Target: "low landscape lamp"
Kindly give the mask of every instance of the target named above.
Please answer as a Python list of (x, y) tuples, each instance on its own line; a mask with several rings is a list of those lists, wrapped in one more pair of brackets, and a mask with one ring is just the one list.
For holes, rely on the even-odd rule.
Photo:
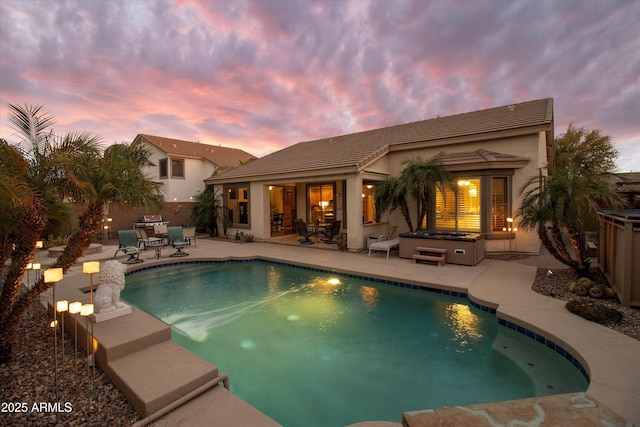
[(35, 270), (35, 281), (38, 281), (40, 277), (40, 273), (41, 265), (39, 262), (36, 262), (32, 263), (32, 269)]
[[(62, 268), (48, 268), (44, 273), (44, 279), (45, 283), (54, 283), (59, 281), (62, 280), (63, 276), (63, 272)], [(33, 266), (35, 270), (37, 265), (37, 268), (39, 268), (40, 264), (35, 264)]]
[[(81, 316), (85, 317), (85, 330), (87, 338), (87, 370), (87, 374), (89, 377), (89, 365), (90, 363), (93, 369), (95, 366), (93, 347), (94, 336), (91, 332), (91, 339), (89, 335), (88, 323), (88, 319), (94, 312), (94, 308), (93, 304), (83, 304), (80, 311)], [(92, 369), (91, 380), (91, 387), (89, 404), (91, 408), (93, 400), (93, 385), (94, 387), (93, 378), (93, 371)], [(89, 355), (89, 345), (91, 345), (91, 355)], [(91, 323), (93, 333), (93, 320)]]
[(73, 302), (69, 304), (69, 313), (73, 315), (74, 317), (75, 334), (74, 335), (75, 348), (74, 359), (74, 376), (75, 380), (76, 394), (78, 389), (77, 374), (77, 314), (81, 312), (82, 302)]
[[(54, 318), (52, 325), (54, 328), (54, 362), (55, 366), (54, 377), (54, 385), (55, 389), (56, 401), (58, 401), (58, 379), (57, 375), (58, 371), (57, 358), (57, 312), (55, 292), (55, 284), (63, 278), (63, 272), (62, 268), (50, 268), (44, 271), (44, 279), (45, 283), (53, 283), (53, 304)], [(34, 264), (34, 270), (36, 265), (39, 270), (41, 264), (37, 263), (39, 264)]]
[(65, 394), (64, 369), (65, 365), (64, 361), (65, 343), (65, 339), (64, 316), (64, 312), (68, 311), (69, 307), (69, 304), (67, 300), (61, 300), (56, 302), (56, 311), (61, 313), (62, 323), (61, 333), (62, 341), (62, 359), (61, 357), (62, 372), (63, 374), (61, 378), (62, 387), (62, 391), (63, 395)]
[(93, 274), (98, 273), (100, 270), (100, 265), (99, 261), (88, 261), (83, 263), (83, 273), (88, 274), (90, 277), (90, 303), (93, 304), (93, 287), (92, 278)]

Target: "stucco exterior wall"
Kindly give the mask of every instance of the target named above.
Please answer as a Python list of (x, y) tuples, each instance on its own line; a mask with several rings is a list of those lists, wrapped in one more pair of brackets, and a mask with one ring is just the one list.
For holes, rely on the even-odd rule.
[(163, 193), (165, 201), (182, 202), (189, 202), (205, 188), (204, 179), (210, 177), (215, 170), (215, 165), (208, 161), (201, 159), (192, 159), (188, 158), (184, 159), (185, 163), (185, 178), (172, 178), (169, 169), (169, 177), (165, 178), (159, 178), (159, 163), (160, 159), (168, 158), (166, 153), (151, 145), (145, 144), (150, 150), (150, 160), (155, 166), (148, 167), (144, 169), (145, 174), (152, 179), (164, 183), (164, 188)]
[[(349, 250), (361, 250), (366, 248), (367, 236), (372, 233), (379, 234), (390, 234), (395, 231), (394, 237), (401, 233), (408, 231), (408, 227), (400, 211), (382, 214), (381, 223), (362, 225), (362, 197), (363, 183), (370, 180), (374, 181), (382, 179), (389, 175), (399, 176), (405, 161), (420, 158), (427, 160), (442, 152), (450, 154), (473, 152), (479, 149), (530, 159), (524, 166), (520, 163), (513, 165), (491, 164), (513, 173), (511, 177), (511, 215), (516, 221), (521, 199), (520, 192), (527, 180), (539, 173), (540, 167), (546, 165), (546, 159), (539, 156), (546, 156), (546, 136), (544, 132), (521, 136), (498, 137), (480, 141), (460, 141), (453, 143), (445, 140), (409, 150), (392, 150), (365, 167), (365, 171), (349, 174), (330, 174), (320, 176), (312, 171), (306, 176), (296, 177), (295, 182), (286, 179), (262, 180), (253, 181), (250, 185), (250, 225), (236, 227), (245, 234), (251, 234), (257, 239), (266, 239), (271, 237), (271, 221), (269, 185), (279, 185), (296, 186), (296, 217), (307, 221), (307, 186), (312, 183), (336, 183), (335, 203), (336, 209), (336, 220), (343, 220), (342, 230), (347, 232)], [(537, 252), (540, 246), (536, 233), (519, 228), (514, 238), (485, 239), (485, 251), (492, 252), (512, 251)], [(410, 211), (415, 228), (417, 220), (417, 211), (414, 201), (410, 201)], [(485, 172), (486, 164), (478, 164), (476, 171)], [(471, 170), (462, 172), (473, 176), (475, 171)], [(233, 235), (236, 229), (231, 227), (229, 234)], [(498, 176), (501, 169), (495, 169)], [(347, 211), (341, 212), (343, 206)]]
[[(516, 251), (537, 253), (540, 247), (540, 243), (537, 234), (533, 231), (524, 230), (518, 226), (517, 214), (520, 208), (522, 187), (531, 177), (536, 176), (540, 173), (540, 168), (546, 166), (546, 141), (544, 132), (534, 134), (505, 138), (500, 138), (447, 145), (443, 143), (420, 149), (403, 151), (394, 151), (388, 154), (389, 169), (393, 171), (393, 176), (399, 176), (405, 161), (420, 158), (426, 161), (441, 152), (451, 154), (474, 151), (481, 148), (490, 151), (530, 158), (529, 162), (522, 168), (516, 168), (512, 177), (511, 195), (512, 205), (511, 214), (518, 229), (510, 244), (507, 239), (485, 240), (485, 251), (489, 252)], [(408, 230), (406, 223), (400, 212), (395, 212), (388, 217), (390, 226), (397, 226), (400, 233)], [(417, 219), (415, 203), (410, 202), (410, 211), (415, 227)], [(478, 170), (484, 170), (480, 166)], [(468, 174), (473, 175), (472, 170)]]

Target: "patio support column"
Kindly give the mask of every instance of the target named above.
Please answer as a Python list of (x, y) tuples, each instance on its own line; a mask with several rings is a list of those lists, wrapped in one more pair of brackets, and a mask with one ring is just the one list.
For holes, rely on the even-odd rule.
[(363, 249), (362, 220), (363, 215), (362, 204), (362, 187), (363, 181), (361, 173), (357, 173), (348, 175), (346, 182), (346, 196), (348, 248), (351, 250)]
[(270, 237), (270, 205), (268, 185), (261, 182), (252, 182), (250, 185), (250, 199), (249, 204), (250, 218), (250, 230), (244, 232), (254, 234), (255, 238), (264, 239)]

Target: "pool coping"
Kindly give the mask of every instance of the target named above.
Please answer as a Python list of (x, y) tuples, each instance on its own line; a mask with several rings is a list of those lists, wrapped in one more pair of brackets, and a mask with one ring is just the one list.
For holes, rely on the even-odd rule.
[[(486, 260), (475, 266), (459, 266), (449, 265), (438, 267), (423, 264), (413, 265), (409, 261), (397, 258), (384, 259), (360, 254), (331, 251), (308, 250), (299, 247), (260, 242), (245, 245), (203, 238), (198, 240), (198, 249), (190, 248), (193, 256), (174, 261), (219, 260), (243, 260), (260, 258), (340, 272), (356, 272), (370, 277), (389, 278), (406, 282), (427, 285), (431, 287), (466, 293), (471, 301), (495, 310), (498, 317), (547, 338), (575, 356), (590, 375), (590, 382), (587, 393), (636, 425), (640, 424), (640, 366), (637, 362), (640, 358), (640, 342), (603, 326), (585, 320), (568, 312), (564, 307), (564, 301), (540, 295), (530, 290), (538, 266), (530, 263), (511, 261)], [(148, 267), (166, 260), (145, 259), (144, 264), (130, 266), (131, 270)], [(82, 282), (88, 287), (88, 281), (81, 272), (72, 273), (80, 276), (72, 280)], [(111, 256), (95, 256), (80, 260), (96, 259), (105, 260)], [(112, 254), (114, 250), (107, 247), (104, 252)], [(43, 294), (43, 299), (51, 297)], [(75, 283), (74, 288), (81, 287)]]

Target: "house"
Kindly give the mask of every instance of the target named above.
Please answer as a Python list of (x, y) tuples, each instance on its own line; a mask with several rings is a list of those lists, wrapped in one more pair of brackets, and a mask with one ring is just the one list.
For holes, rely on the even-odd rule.
[(615, 192), (624, 200), (627, 209), (640, 209), (640, 173), (636, 172), (629, 172), (627, 173), (620, 173), (611, 175), (610, 179), (610, 183)]
[(150, 160), (154, 165), (144, 170), (151, 179), (164, 183), (164, 200), (172, 202), (189, 202), (204, 189), (204, 179), (210, 177), (219, 169), (226, 169), (238, 166), (256, 157), (239, 149), (143, 134), (138, 134), (133, 142), (142, 142), (150, 151)]
[[(420, 158), (424, 160), (437, 159), (451, 172), (460, 188), (455, 194), (438, 195), (430, 208), (425, 224), (419, 224), (422, 229), (478, 232), (484, 235), (484, 249), (489, 252), (511, 250), (537, 253), (540, 243), (536, 233), (517, 228), (517, 218), (511, 222), (518, 212), (521, 188), (530, 177), (546, 172), (545, 168), (553, 155), (554, 127), (552, 97), (462, 114), (443, 117), (299, 143), (234, 169), (207, 179), (206, 183), (221, 189), (234, 228), (264, 239), (280, 232), (280, 220), (285, 233), (294, 233), (294, 219), (301, 218), (308, 223), (342, 221), (342, 231), (347, 233), (348, 249), (355, 250), (365, 249), (368, 235), (408, 232), (406, 223), (399, 212), (384, 213), (377, 222), (374, 201), (374, 190), (377, 183), (391, 176), (399, 176), (405, 161)], [(414, 225), (417, 218), (417, 210), (414, 205)], [(275, 228), (273, 218), (279, 218)]]

